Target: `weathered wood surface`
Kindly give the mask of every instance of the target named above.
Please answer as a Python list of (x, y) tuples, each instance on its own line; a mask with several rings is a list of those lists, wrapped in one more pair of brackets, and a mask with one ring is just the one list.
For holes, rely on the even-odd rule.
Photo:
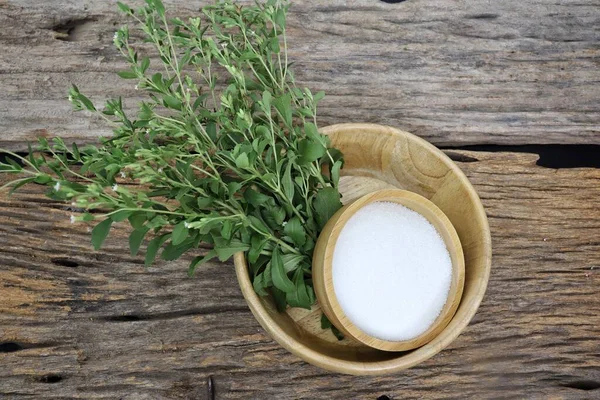
[[(141, 259), (128, 256), (125, 226), (118, 227), (101, 253), (92, 251), (86, 226), (69, 224), (70, 206), (46, 200), (40, 188), (33, 187), (12, 198), (0, 197), (0, 398), (205, 399), (205, 378), (214, 375), (218, 399), (373, 399), (384, 394), (394, 399), (425, 398), (557, 398), (590, 399), (600, 397), (600, 169), (582, 168), (553, 170), (535, 165), (536, 154), (451, 151), (478, 191), (489, 214), (494, 246), (494, 259), (488, 294), (470, 327), (446, 350), (421, 365), (394, 376), (379, 378), (335, 375), (306, 364), (274, 343), (254, 320), (237, 287), (232, 264), (207, 264), (193, 280), (184, 273), (190, 257), (144, 269)], [(438, 145), (493, 144), (600, 144), (600, 3), (596, 0), (476, 1), (410, 0), (396, 5), (374, 1), (310, 1), (294, 2), (289, 23), (290, 46), (299, 83), (329, 92), (321, 110), (320, 124), (360, 121), (390, 124), (414, 132)], [(97, 100), (120, 94), (132, 100), (137, 95), (113, 74), (124, 67), (111, 45), (113, 30), (125, 20), (115, 14), (113, 2), (0, 0), (0, 146), (21, 149), (38, 134), (57, 135), (88, 143), (108, 130), (84, 114), (72, 114), (64, 94), (72, 81)], [(171, 1), (180, 16), (195, 13), (201, 2)]]
[(87, 227), (69, 223), (70, 207), (44, 199), (37, 186), (0, 203), (0, 343), (17, 351), (0, 354), (0, 398), (107, 398), (144, 399), (205, 398), (205, 379), (213, 374), (220, 399), (374, 399), (383, 393), (394, 399), (425, 398), (572, 398), (591, 399), (598, 396), (600, 381), (600, 213), (600, 169), (551, 169), (535, 166), (535, 154), (458, 152), (477, 161), (459, 163), (474, 184), (488, 210), (494, 245), (494, 261), (488, 292), (475, 319), (462, 335), (446, 350), (422, 364), (397, 375), (379, 378), (346, 376), (329, 373), (302, 362), (269, 339), (251, 315), (236, 285), (233, 265), (213, 263), (205, 267), (192, 280), (184, 274), (189, 257), (176, 262), (162, 262), (146, 271), (139, 258), (128, 256), (125, 225), (120, 224), (102, 252), (91, 252)]
[[(401, 127), (440, 145), (476, 144), (573, 143), (600, 143), (598, 122), (600, 118), (600, 4), (597, 0), (474, 1), (412, 0), (397, 4), (388, 4), (375, 0), (349, 1), (312, 0), (293, 2), (289, 23), (289, 47), (299, 83), (328, 93), (320, 111), (322, 125), (344, 122), (375, 122)], [(45, 1), (0, 0), (0, 146), (16, 148), (40, 134), (58, 135), (88, 142), (108, 131), (100, 120), (91, 120), (84, 114), (73, 115), (65, 99), (68, 87), (73, 82), (100, 104), (107, 97), (123, 94), (129, 100), (136, 96), (133, 83), (121, 81), (114, 73), (125, 66), (112, 45), (113, 31), (126, 20), (116, 13), (114, 1), (49, 0)], [(201, 1), (175, 0), (165, 2), (180, 16), (197, 14)], [(133, 108), (134, 101), (125, 101)]]

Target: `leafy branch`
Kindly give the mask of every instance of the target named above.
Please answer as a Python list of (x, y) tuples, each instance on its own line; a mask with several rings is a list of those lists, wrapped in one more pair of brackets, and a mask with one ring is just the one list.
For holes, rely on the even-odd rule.
[(317, 237), (326, 222), (341, 205), (337, 187), (343, 160), (340, 152), (330, 147), (327, 137), (320, 134), (317, 127), (317, 104), (324, 94), (297, 87), (288, 61), (286, 31), (287, 2), (274, 0), (243, 7), (226, 0), (203, 8), (201, 17), (186, 19), (168, 18), (161, 0), (146, 0), (146, 5), (137, 10), (118, 2), (119, 9), (132, 18), (158, 57), (142, 56), (126, 25), (115, 32), (114, 43), (130, 67), (118, 73), (121, 78), (134, 81), (136, 89), (147, 94), (135, 116), (127, 115), (121, 98), (111, 99), (100, 109), (74, 85), (68, 94), (75, 110), (86, 110), (100, 116), (114, 127), (113, 135), (96, 146), (67, 146), (59, 137), (49, 141), (40, 137), (37, 148), (24, 157), (4, 150), (5, 161), (0, 162), (0, 172), (25, 175), (4, 185), (14, 190), (28, 183), (46, 184), (49, 197), (70, 202), (88, 211), (74, 220), (97, 221), (92, 233), (92, 243), (96, 249), (103, 245), (113, 223), (128, 220), (133, 229), (129, 239), (132, 254), (137, 254), (147, 235), (146, 264), (151, 265), (159, 253), (164, 260), (174, 260), (203, 243), (213, 246), (207, 254), (194, 258), (189, 267), (190, 275), (202, 263), (214, 258), (225, 261), (237, 252), (245, 251), (255, 291), (261, 295), (272, 294), (281, 310), (288, 306), (309, 308), (315, 301), (311, 276), (311, 257)]

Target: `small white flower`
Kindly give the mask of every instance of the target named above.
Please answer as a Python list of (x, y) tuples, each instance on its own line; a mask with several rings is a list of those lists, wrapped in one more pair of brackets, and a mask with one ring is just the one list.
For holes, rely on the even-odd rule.
[(76, 217), (74, 215), (70, 215), (70, 220), (71, 224), (74, 224), (76, 221)]
[(162, 168), (158, 168), (157, 172), (158, 171), (160, 173), (164, 172), (163, 171), (163, 169)]
[(190, 224), (186, 221), (185, 223), (184, 221), (184, 226), (185, 228), (189, 228), (190, 226)]
[(119, 185), (115, 184), (112, 186), (112, 190), (116, 192), (118, 190), (118, 186)]
[(68, 97), (69, 102), (72, 102), (73, 101), (73, 97), (74, 96), (70, 95)]
[(138, 85), (135, 85), (134, 89), (137, 90), (139, 89)]
[(115, 32), (113, 38), (113, 43), (119, 50), (122, 46), (122, 44), (120, 40), (119, 33), (117, 32)]
[(283, 228), (284, 227), (287, 225), (287, 221), (284, 221), (282, 224)]
[(125, 179), (126, 177), (126, 176), (125, 172), (121, 171), (120, 174), (121, 178)]
[(54, 190), (58, 192), (60, 190), (61, 186), (60, 182), (56, 182), (56, 183), (53, 188), (54, 188)]
[(227, 47), (227, 44), (226, 43), (222, 43), (221, 45), (223, 48)]
[(190, 88), (186, 88), (187, 93), (190, 93), (191, 91), (191, 89)]

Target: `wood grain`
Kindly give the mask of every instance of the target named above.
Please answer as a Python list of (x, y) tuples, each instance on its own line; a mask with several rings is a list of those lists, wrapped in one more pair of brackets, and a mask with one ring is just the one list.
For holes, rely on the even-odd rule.
[[(600, 14), (597, 0), (474, 1), (410, 0), (395, 5), (373, 0), (351, 1), (311, 0), (292, 3), (289, 20), (289, 47), (298, 82), (316, 91), (325, 90), (328, 95), (321, 104), (320, 119), (322, 126), (344, 122), (372, 122), (401, 127), (438, 145), (568, 143), (600, 144), (600, 29)], [(113, 1), (86, 1), (50, 0), (44, 1), (4, 0), (0, 5), (0, 146), (18, 149), (38, 135), (57, 135), (80, 142), (92, 142), (110, 132), (100, 119), (72, 113), (66, 98), (68, 88), (72, 82), (97, 102), (122, 94), (129, 109), (135, 109), (136, 92), (133, 83), (121, 81), (114, 73), (126, 67), (112, 46), (113, 31), (127, 20), (118, 14)], [(165, 3), (179, 16), (195, 15), (202, 2), (172, 0)]]
[(384, 393), (394, 399), (439, 398), (507, 399), (518, 398), (545, 398), (590, 399), (597, 397), (600, 384), (600, 227), (600, 169), (551, 169), (535, 166), (535, 154), (497, 153), (454, 151), (471, 162), (459, 163), (480, 195), (488, 213), (494, 244), (494, 263), (486, 297), (470, 326), (444, 351), (424, 363), (396, 375), (384, 377), (352, 377), (329, 373), (304, 363), (269, 338), (254, 319), (235, 284), (233, 265), (212, 263), (204, 267), (194, 279), (186, 278), (186, 265), (192, 255), (177, 262), (162, 262), (146, 271), (140, 258), (129, 257), (125, 237), (127, 229), (120, 224), (102, 252), (92, 252), (86, 225), (69, 224), (70, 206), (46, 200), (37, 185), (11, 198), (0, 198), (0, 350), (0, 397), (8, 399), (42, 398), (204, 399), (206, 377), (213, 375), (218, 399), (374, 399)]
[[(218, 399), (373, 399), (384, 394), (394, 399), (438, 398), (495, 399), (530, 398), (594, 399), (600, 389), (600, 169), (581, 168), (553, 170), (535, 165), (537, 154), (453, 150), (451, 154), (474, 184), (488, 212), (494, 243), (494, 263), (487, 294), (477, 315), (461, 336), (436, 357), (397, 375), (377, 378), (341, 376), (307, 365), (272, 341), (253, 318), (235, 284), (233, 265), (210, 263), (192, 280), (184, 274), (190, 257), (144, 270), (142, 259), (128, 256), (125, 227), (118, 227), (102, 252), (92, 252), (87, 226), (69, 224), (70, 206), (46, 200), (38, 186), (12, 198), (0, 197), (0, 398), (169, 399), (206, 399), (206, 377), (213, 375)], [(600, 39), (598, 0), (473, 1), (409, 0), (395, 5), (374, 1), (309, 0), (293, 3), (289, 24), (291, 56), (299, 83), (328, 93), (320, 110), (319, 124), (369, 121), (401, 127), (439, 145), (492, 144), (600, 144)], [(116, 14), (113, 1), (0, 0), (0, 147), (25, 150), (25, 141), (40, 135), (58, 135), (80, 142), (92, 142), (109, 131), (99, 120), (71, 112), (65, 94), (72, 82), (97, 101), (123, 93), (127, 106), (134, 109), (137, 92), (114, 75), (125, 67), (111, 44), (113, 31), (126, 20)], [(201, 2), (164, 1), (182, 16), (196, 14)]]

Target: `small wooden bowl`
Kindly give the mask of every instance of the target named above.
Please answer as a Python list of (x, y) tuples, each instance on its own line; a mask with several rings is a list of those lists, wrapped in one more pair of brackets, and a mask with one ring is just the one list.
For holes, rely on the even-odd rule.
[[(319, 303), (323, 311), (334, 325), (346, 335), (365, 345), (378, 349), (388, 351), (405, 351), (419, 347), (431, 340), (447, 326), (458, 307), (463, 290), (464, 282), (464, 256), (459, 238), (451, 222), (436, 205), (422, 196), (405, 190), (395, 189), (385, 189), (368, 194), (346, 205), (335, 214), (328, 222), (319, 236), (315, 249), (312, 262), (314, 288)], [(452, 266), (451, 286), (444, 306), (439, 315), (426, 331), (413, 339), (402, 341), (391, 341), (379, 339), (369, 335), (353, 324), (345, 314), (339, 303), (334, 289), (332, 265), (334, 250), (341, 231), (349, 219), (364, 206), (378, 201), (393, 202), (400, 204), (424, 216), (438, 231), (445, 243), (451, 258)]]
[(476, 312), (485, 293), (490, 273), (492, 251), (490, 233), (487, 218), (479, 197), (462, 171), (442, 152), (426, 141), (410, 133), (386, 126), (371, 124), (341, 124), (323, 128), (322, 132), (330, 137), (332, 145), (344, 153), (345, 162), (340, 183), (340, 190), (343, 195), (342, 201), (346, 204), (369, 193), (384, 189), (403, 189), (422, 195), (439, 207), (452, 223), (460, 239), (464, 253), (465, 269), (464, 291), (456, 312), (446, 327), (429, 342), (418, 348), (407, 352), (388, 352), (375, 349), (349, 338), (338, 341), (329, 330), (321, 329), (320, 322), (322, 311), (318, 304), (311, 310), (292, 308), (283, 313), (277, 311), (274, 301), (269, 297), (260, 298), (255, 292), (249, 275), (244, 253), (237, 253), (234, 258), (236, 273), (242, 292), (254, 316), (270, 336), (282, 346), (305, 361), (325, 369), (337, 372), (358, 375), (379, 375), (395, 373), (427, 360), (447, 346), (464, 330)]

